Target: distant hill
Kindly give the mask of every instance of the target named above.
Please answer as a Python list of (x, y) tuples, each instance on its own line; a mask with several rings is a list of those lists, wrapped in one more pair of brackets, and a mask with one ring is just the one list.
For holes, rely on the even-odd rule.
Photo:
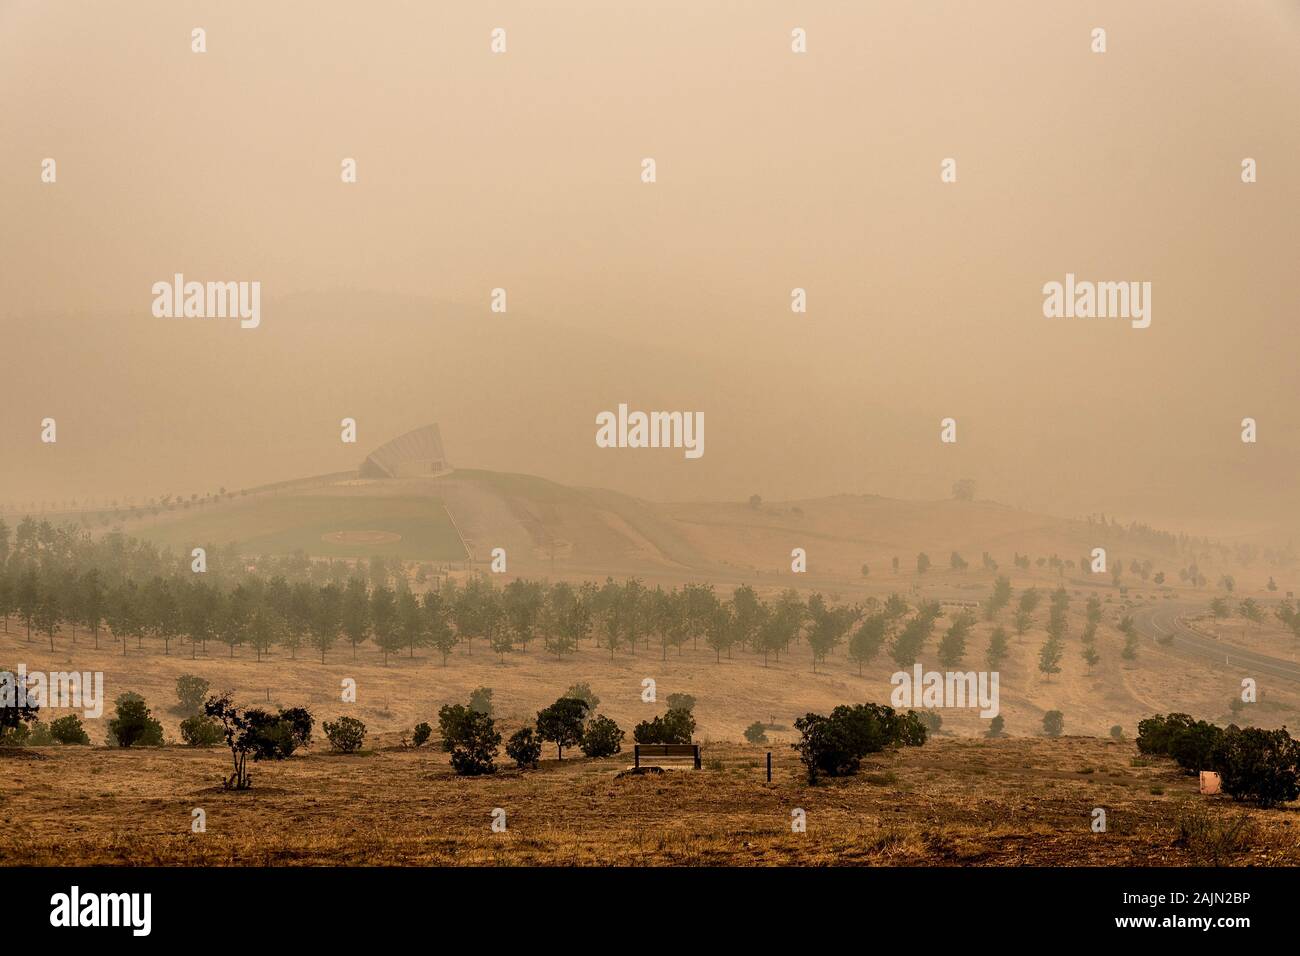
[[(593, 577), (639, 574), (651, 579), (761, 580), (769, 584), (796, 583), (789, 566), (793, 547), (806, 549), (809, 570), (799, 583), (861, 581), (864, 563), (872, 579), (893, 577), (892, 558), (899, 557), (901, 574), (913, 575), (919, 551), (933, 562), (929, 580), (950, 576), (953, 584), (979, 577), (983, 552), (1008, 569), (1014, 552), (1078, 562), (1097, 546), (1106, 547), (1112, 559), (1151, 561), (1154, 568), (1175, 576), (1181, 557), (1168, 538), (1014, 509), (994, 502), (943, 500), (913, 501), (858, 494), (752, 505), (739, 502), (655, 503), (603, 489), (569, 487), (535, 476), (460, 468), (446, 476), (364, 480), (348, 472), (270, 486), (199, 509), (170, 512), (129, 525), (128, 532), (180, 550), (203, 544), (237, 543), (248, 554), (302, 550), (316, 557), (357, 558), (377, 554), (438, 563), (487, 563), (494, 548), (505, 548), (511, 573)], [(950, 571), (950, 556), (956, 551), (970, 567), (963, 575)]]

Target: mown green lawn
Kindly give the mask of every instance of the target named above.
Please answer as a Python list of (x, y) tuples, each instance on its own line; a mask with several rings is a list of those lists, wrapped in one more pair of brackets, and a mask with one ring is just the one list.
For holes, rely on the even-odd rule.
[[(245, 554), (278, 554), (301, 550), (318, 557), (367, 557), (377, 554), (408, 559), (437, 561), (464, 560), (466, 554), (439, 497), (380, 497), (305, 495), (269, 496), (249, 502), (236, 501), (210, 507), (175, 520), (152, 526), (139, 526), (132, 533), (143, 539), (181, 551), (210, 544), (224, 545), (234, 541)], [(399, 534), (402, 540), (374, 544), (325, 542), (322, 536), (335, 531), (381, 531)]]

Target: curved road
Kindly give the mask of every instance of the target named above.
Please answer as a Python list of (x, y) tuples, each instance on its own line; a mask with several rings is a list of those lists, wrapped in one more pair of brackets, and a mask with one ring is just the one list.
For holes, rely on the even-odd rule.
[(1225, 663), (1251, 671), (1249, 676), (1266, 675), (1300, 683), (1300, 663), (1268, 655), (1216, 640), (1193, 631), (1180, 623), (1178, 618), (1182, 615), (1199, 611), (1203, 605), (1168, 601), (1152, 606), (1139, 607), (1133, 611), (1134, 623), (1140, 633), (1155, 638), (1174, 634), (1173, 648), (1212, 660), (1221, 664)]
[[(1245, 648), (1202, 635), (1188, 628), (1179, 621), (1180, 617), (1204, 613), (1205, 601), (1161, 600), (1154, 604), (1141, 606), (1131, 610), (1137, 630), (1144, 637), (1155, 639), (1174, 634), (1172, 645), (1162, 645), (1183, 654), (1200, 658), (1210, 663), (1242, 669), (1244, 676), (1258, 677), (1266, 676), (1300, 684), (1300, 663)], [(977, 590), (957, 590), (939, 587), (926, 589), (924, 596), (948, 604), (973, 604), (987, 595)]]

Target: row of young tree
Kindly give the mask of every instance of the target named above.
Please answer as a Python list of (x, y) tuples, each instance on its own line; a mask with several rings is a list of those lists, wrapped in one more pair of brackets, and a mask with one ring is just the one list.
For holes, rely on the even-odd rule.
[[(843, 643), (860, 671), (888, 645), (895, 664), (908, 668), (920, 658), (944, 609), (935, 601), (921, 601), (914, 609), (900, 594), (855, 605), (833, 605), (816, 592), (805, 599), (788, 590), (769, 602), (744, 585), (721, 601), (710, 586), (689, 585), (681, 589), (646, 588), (637, 580), (578, 585), (517, 579), (498, 589), (487, 577), (475, 577), (461, 587), (450, 581), (420, 596), (407, 589), (368, 588), (357, 578), (342, 587), (250, 578), (223, 593), (198, 576), (153, 579), (142, 587), (126, 580), (110, 591), (101, 587), (94, 569), (74, 579), (60, 578), (51, 588), (29, 567), (14, 585), (0, 569), (0, 611), (7, 612), (8, 593), (22, 625), (48, 635), (52, 649), (55, 634), (66, 625), (75, 644), (78, 624), (98, 648), (104, 628), (127, 650), (130, 638), (141, 648), (146, 638), (159, 644), (166, 655), (182, 641), (193, 657), (211, 641), (225, 646), (232, 658), (238, 649), (252, 650), (259, 660), (278, 648), (293, 657), (309, 646), (325, 661), (330, 650), (344, 640), (355, 657), (358, 646), (370, 640), (385, 657), (431, 647), (446, 661), (458, 644), (471, 654), (477, 638), (502, 657), (540, 642), (546, 651), (562, 659), (587, 641), (615, 652), (657, 648), (662, 654), (704, 641), (718, 660), (737, 649), (777, 658), (801, 638), (809, 645), (814, 669)], [(939, 662), (950, 669), (962, 664), (975, 615), (964, 608), (954, 616), (937, 650)], [(1040, 668), (1048, 674), (1057, 672), (1069, 596), (1060, 588), (1055, 593)], [(1013, 621), (1020, 636), (1030, 627), (1041, 592), (1023, 591)], [(1009, 651), (1007, 630), (996, 626), (989, 641), (988, 665), (996, 670)], [(1010, 584), (1002, 577), (984, 607), (991, 620), (1010, 599)], [(1089, 665), (1097, 662), (1092, 640), (1101, 607), (1094, 597), (1084, 640)]]
[[(681, 588), (649, 588), (636, 579), (582, 584), (516, 579), (499, 588), (484, 574), (458, 584), (449, 578), (421, 595), (405, 587), (368, 587), (360, 578), (320, 586), (252, 575), (223, 591), (198, 574), (156, 576), (142, 583), (127, 578), (108, 588), (97, 568), (74, 572), (12, 562), (0, 569), (0, 612), (6, 632), (14, 615), (30, 641), (43, 636), (54, 650), (56, 634), (75, 645), (83, 637), (99, 648), (104, 637), (119, 642), (124, 653), (149, 641), (166, 655), (179, 646), (194, 658), (212, 642), (231, 655), (251, 651), (260, 660), (276, 650), (294, 658), (307, 647), (323, 661), (340, 644), (348, 645), (354, 658), (360, 645), (370, 642), (387, 658), (431, 648), (445, 663), (457, 646), (472, 655), (476, 639), (500, 656), (527, 651), (536, 643), (558, 659), (572, 654), (584, 643), (602, 647), (610, 654), (658, 651), (663, 656), (705, 643), (719, 661), (739, 650), (762, 656), (765, 665), (804, 640), (811, 652), (813, 670), (843, 644), (860, 669), (888, 645), (899, 666), (910, 666), (920, 655), (944, 609), (935, 601), (921, 601), (914, 609), (900, 594), (855, 604), (834, 604), (816, 592), (805, 598), (790, 589), (767, 601), (746, 584), (721, 599), (710, 585), (689, 584)], [(961, 662), (974, 614), (958, 612), (939, 649), (940, 660), (951, 667)], [(1039, 592), (1025, 591), (1014, 619), (1019, 635), (1030, 626)], [(1001, 577), (985, 607), (991, 618), (1010, 598), (1010, 584)], [(991, 664), (1006, 653), (1005, 631), (997, 629), (990, 652)]]
[[(1035, 566), (1040, 569), (1054, 571), (1062, 578), (1069, 571), (1092, 574), (1092, 557), (1081, 557), (1077, 563), (1072, 559), (1063, 558), (1055, 553), (1033, 559), (1027, 554), (1013, 552), (1012, 566), (1026, 571)], [(1167, 577), (1163, 571), (1155, 571), (1153, 561), (1132, 559), (1126, 570), (1144, 582), (1151, 580), (1158, 586), (1164, 586)], [(928, 574), (935, 566), (928, 552), (919, 552), (915, 559), (915, 572), (920, 575)], [(969, 569), (971, 563), (956, 550), (949, 554), (948, 566), (952, 571), (963, 572)], [(1125, 573), (1125, 563), (1117, 558), (1110, 560), (1109, 574), (1115, 586), (1119, 587)], [(985, 572), (996, 573), (1000, 566), (988, 551), (981, 554), (981, 567)], [(1185, 583), (1197, 584), (1197, 571), (1193, 562), (1190, 579), (1188, 569), (1180, 570), (1180, 579)], [(892, 559), (893, 573), (900, 574), (901, 562), (897, 556)], [(864, 563), (861, 568), (862, 577), (870, 576), (870, 567)], [(1201, 587), (1206, 583), (1204, 577), (1199, 577)]]
[[(850, 639), (849, 652), (855, 661), (868, 662), (888, 642), (895, 665), (903, 669), (911, 666), (919, 659), (943, 610), (935, 603), (920, 602), (915, 613), (899, 630), (894, 622), (908, 613), (906, 603), (896, 596), (890, 598), (879, 612), (869, 615)], [(1069, 610), (1072, 597), (1062, 586), (1049, 593), (1048, 618), (1044, 626), (1047, 637), (1038, 655), (1038, 669), (1048, 679), (1060, 671), (1070, 627)], [(978, 618), (970, 609), (962, 609), (953, 615), (937, 647), (936, 657), (943, 667), (950, 670), (960, 667), (967, 656), (967, 641)], [(1103, 619), (1102, 599), (1092, 594), (1085, 608), (1085, 625), (1080, 638), (1082, 656), (1090, 671), (1100, 660), (1096, 632)], [(1034, 613), (1042, 603), (1043, 593), (1034, 587), (1021, 591), (1010, 621), (1016, 637), (1022, 637), (1034, 625)], [(1008, 578), (999, 577), (989, 597), (981, 606), (985, 620), (998, 621), (1004, 608), (1011, 606), (1013, 594)], [(1010, 636), (1006, 627), (999, 624), (990, 631), (985, 660), (989, 670), (998, 670), (1009, 654)], [(1121, 655), (1126, 660), (1137, 659), (1138, 636), (1132, 616), (1124, 615), (1118, 625), (1126, 640)]]
[[(445, 664), (457, 646), (472, 655), (476, 639), (501, 657), (539, 645), (560, 660), (588, 642), (615, 654), (659, 651), (661, 657), (704, 642), (718, 661), (738, 650), (762, 656), (764, 665), (806, 642), (814, 670), (843, 644), (859, 672), (887, 646), (897, 666), (909, 667), (919, 658), (944, 610), (938, 602), (921, 600), (914, 608), (899, 594), (848, 605), (788, 589), (768, 600), (746, 584), (721, 597), (709, 584), (688, 584), (680, 588), (647, 587), (639, 579), (580, 584), (514, 579), (501, 588), (485, 573), (458, 584), (449, 577), (432, 581), (424, 592), (413, 589), (407, 576), (380, 560), (344, 580), (315, 583), (296, 561), (245, 566), (241, 574), (198, 572), (148, 545), (115, 534), (94, 540), (74, 529), (41, 525), (29, 525), (0, 563), (0, 618), (6, 631), (15, 615), (29, 640), (43, 635), (54, 650), (56, 635), (76, 644), (82, 635), (99, 647), (102, 637), (142, 650), (147, 639), (167, 655), (179, 644), (194, 658), (212, 642), (230, 654), (314, 653), (324, 662), (335, 647), (371, 644), (385, 657), (431, 649)], [(1049, 640), (1039, 661), (1045, 675), (1058, 672), (1069, 597), (1064, 587), (1051, 593)], [(962, 663), (976, 614), (965, 608), (955, 614), (937, 649), (940, 662), (949, 669)], [(1043, 593), (1032, 587), (1022, 592), (1010, 620), (1017, 636), (1029, 630)], [(1009, 579), (999, 575), (981, 609), (986, 620), (996, 621), (1014, 597)], [(1008, 652), (1007, 630), (995, 626), (988, 649), (988, 666), (996, 669)], [(1093, 636), (1101, 605), (1092, 597), (1083, 653), (1090, 667), (1098, 661)], [(1131, 632), (1124, 655), (1136, 656), (1136, 632)]]
[[(1212, 618), (1217, 621), (1228, 619), (1236, 615), (1246, 622), (1248, 627), (1260, 627), (1268, 618), (1265, 607), (1253, 598), (1244, 598), (1234, 603), (1229, 596), (1220, 596), (1212, 599), (1209, 604), (1209, 611)], [(1274, 613), (1278, 621), (1296, 638), (1300, 640), (1300, 613), (1290, 601), (1284, 601), (1274, 608)]]
[(294, 658), (307, 647), (323, 661), (339, 643), (350, 645), (353, 657), (361, 644), (371, 642), (385, 657), (430, 648), (446, 660), (458, 645), (471, 655), (477, 640), (502, 657), (541, 644), (546, 652), (563, 659), (588, 640), (607, 649), (610, 655), (659, 647), (663, 654), (704, 641), (720, 657), (740, 647), (779, 657), (809, 624), (808, 639), (820, 655), (838, 641), (857, 612), (847, 607), (830, 608), (818, 594), (805, 602), (792, 590), (773, 603), (764, 602), (748, 585), (737, 589), (730, 599), (720, 601), (710, 585), (648, 589), (637, 580), (578, 585), (516, 579), (500, 588), (482, 574), (459, 584), (449, 579), (420, 595), (408, 587), (368, 587), (360, 578), (318, 586), (250, 575), (226, 591), (191, 573), (106, 584), (97, 567), (79, 572), (11, 562), (0, 570), (0, 616), (6, 633), (14, 616), (29, 640), (64, 638), (74, 645), (83, 638), (99, 648), (104, 637), (120, 643), (123, 654), (148, 640), (166, 655), (182, 644), (194, 658), (211, 643), (223, 646), (232, 658), (241, 647), (260, 659), (277, 649)]

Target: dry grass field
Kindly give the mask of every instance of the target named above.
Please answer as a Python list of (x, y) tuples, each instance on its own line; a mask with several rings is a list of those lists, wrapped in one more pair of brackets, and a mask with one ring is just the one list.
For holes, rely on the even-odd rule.
[[(775, 745), (773, 782), (764, 781), (765, 746), (713, 745), (704, 748), (705, 770), (619, 776), (630, 763), (627, 753), (603, 760), (546, 759), (537, 771), (502, 769), (492, 777), (456, 778), (440, 751), (383, 748), (347, 756), (331, 755), (321, 747), (285, 762), (254, 767), (254, 789), (245, 793), (222, 792), (217, 780), (227, 770), (225, 750), (62, 748), (15, 751), (0, 756), (0, 858), (9, 864), (216, 865), (1024, 865), (1294, 865), (1300, 863), (1300, 815), (1293, 809), (1260, 811), (1196, 794), (1196, 783), (1165, 761), (1147, 764), (1130, 743), (1064, 737), (1056, 740), (936, 740), (921, 748), (869, 757), (858, 776), (808, 786), (791, 748)], [(490, 826), (494, 807), (506, 811), (507, 831), (494, 834)], [(807, 832), (791, 832), (791, 810), (806, 811)], [(1107, 832), (1091, 831), (1095, 807), (1107, 811)], [(206, 833), (190, 832), (195, 807), (206, 812)]]
[[(100, 670), (105, 676), (106, 717), (85, 722), (96, 746), (0, 749), (0, 859), (12, 864), (369, 864), (1067, 865), (1300, 864), (1300, 816), (1294, 807), (1264, 811), (1205, 796), (1169, 762), (1140, 759), (1131, 741), (1138, 717), (1177, 708), (1223, 722), (1237, 676), (1144, 641), (1137, 662), (1122, 662), (1112, 628), (1100, 631), (1103, 662), (1089, 674), (1071, 638), (1061, 674), (1045, 679), (1034, 667), (1042, 629), (1011, 641), (1011, 657), (1002, 667), (1002, 709), (1011, 738), (988, 740), (975, 712), (944, 711), (944, 728), (925, 747), (869, 757), (858, 776), (808, 787), (792, 747), (794, 716), (848, 702), (889, 699), (887, 652), (860, 677), (841, 649), (813, 674), (805, 646), (766, 667), (747, 652), (718, 664), (708, 649), (616, 655), (586, 644), (571, 660), (548, 658), (538, 646), (500, 661), (486, 646), (456, 650), (447, 666), (424, 654), (384, 661), (372, 646), (335, 648), (324, 665), (306, 653), (257, 661), (243, 648), (232, 658), (217, 644), (194, 660), (184, 645), (165, 657), (154, 643), (122, 645), (104, 637), (97, 652), (86, 635), (57, 635), (55, 652), (12, 622), (0, 641), (0, 663), (36, 670)], [(193, 672), (245, 702), (310, 706), (319, 721), (347, 714), (362, 718), (370, 731), (363, 754), (331, 754), (318, 725), (313, 746), (286, 762), (255, 764), (252, 792), (228, 793), (219, 787), (229, 759), (225, 748), (110, 749), (101, 745), (113, 698), (129, 689), (145, 695), (171, 742), (179, 739), (174, 680)], [(434, 742), (416, 751), (399, 746), (403, 733), (480, 685), (493, 688), (498, 728), (506, 737), (578, 680), (588, 682), (601, 699), (599, 708), (629, 732), (623, 755), (591, 762), (575, 752), (559, 763), (550, 747), (539, 770), (519, 773), (502, 752), (495, 776), (457, 779)], [(693, 694), (705, 770), (619, 776), (630, 763), (631, 727), (661, 710), (673, 691)], [(1296, 707), (1295, 691), (1278, 687), (1255, 723), (1282, 724)], [(1052, 707), (1065, 711), (1067, 736), (1058, 740), (1041, 737), (1041, 714)], [(967, 666), (980, 667), (990, 624), (981, 622), (969, 645)], [(742, 745), (742, 730), (755, 720), (770, 724), (768, 745)], [(655, 678), (660, 703), (641, 702), (641, 680)], [(340, 681), (357, 680), (357, 703), (340, 702)], [(491, 832), (491, 812), (499, 806), (507, 813), (506, 833)], [(789, 831), (794, 808), (807, 811), (807, 833)], [(206, 812), (207, 833), (189, 832), (193, 809)], [(1107, 811), (1107, 833), (1090, 830), (1095, 807)], [(1128, 740), (1104, 738), (1112, 723), (1123, 724)], [(773, 782), (765, 782), (766, 751), (774, 755)]]

